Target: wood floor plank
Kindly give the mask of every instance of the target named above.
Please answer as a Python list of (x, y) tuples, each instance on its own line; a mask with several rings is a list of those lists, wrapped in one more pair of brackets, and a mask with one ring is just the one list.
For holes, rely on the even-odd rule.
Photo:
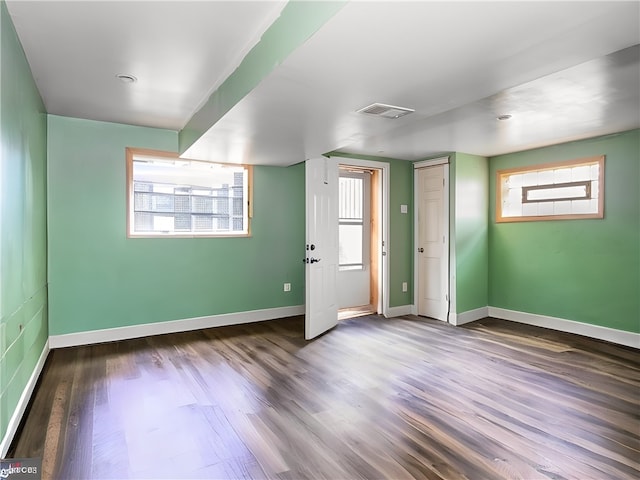
[(640, 350), (577, 336), (490, 318), (459, 327), (415, 316), (387, 319), (371, 315), (342, 321), (336, 328), (311, 342), (304, 341), (302, 317), (57, 350), (50, 353), (27, 415), (9, 453), (16, 457), (42, 457), (44, 479), (341, 479), (593, 479), (632, 480), (640, 476)]

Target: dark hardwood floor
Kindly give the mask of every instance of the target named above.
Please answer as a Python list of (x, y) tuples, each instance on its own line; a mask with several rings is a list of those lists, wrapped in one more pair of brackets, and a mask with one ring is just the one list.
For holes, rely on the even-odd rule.
[(640, 477), (640, 351), (590, 339), (490, 318), (461, 327), (411, 316), (387, 320), (375, 315), (342, 321), (339, 326), (311, 343), (304, 340), (302, 317), (52, 351), (48, 359), (27, 416), (10, 452), (13, 457), (42, 457), (44, 479), (237, 479), (406, 479), (634, 479)]

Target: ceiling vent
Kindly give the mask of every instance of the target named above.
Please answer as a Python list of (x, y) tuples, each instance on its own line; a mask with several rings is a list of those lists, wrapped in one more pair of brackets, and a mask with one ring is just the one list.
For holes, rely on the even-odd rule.
[(415, 110), (407, 108), (389, 105), (378, 103), (374, 103), (357, 111), (357, 113), (361, 113), (365, 114), (378, 116), (386, 118), (395, 119), (399, 118), (410, 113), (414, 112)]

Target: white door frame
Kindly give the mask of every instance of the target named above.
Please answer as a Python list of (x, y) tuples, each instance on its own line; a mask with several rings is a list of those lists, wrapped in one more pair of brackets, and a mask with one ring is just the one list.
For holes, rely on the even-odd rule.
[(378, 234), (383, 243), (378, 253), (378, 260), (382, 270), (378, 272), (378, 302), (377, 309), (385, 317), (389, 317), (389, 278), (388, 255), (390, 243), (389, 242), (389, 211), (390, 175), (390, 163), (370, 160), (362, 160), (336, 156), (339, 165), (351, 166), (372, 169), (378, 169), (381, 173), (381, 186), (382, 194), (380, 200), (380, 210), (382, 214), (382, 220), (379, 226), (380, 230)]
[[(445, 213), (445, 250), (448, 251), (448, 275), (449, 279), (448, 290), (448, 309), (447, 322), (455, 324), (455, 313), (456, 309), (455, 298), (455, 249), (452, 248), (453, 228), (453, 222), (451, 222), (450, 209), (450, 170), (449, 157), (447, 156), (414, 163), (414, 205), (419, 205), (419, 194), (417, 169), (440, 165), (444, 165), (444, 202), (443, 206)], [(418, 308), (417, 301), (419, 293), (418, 290), (419, 266), (418, 257), (414, 248), (413, 254), (414, 270), (414, 302), (412, 306), (412, 313), (417, 315)], [(418, 213), (417, 206), (414, 210), (414, 247), (419, 244), (418, 233)]]
[[(341, 270), (339, 265), (337, 274), (338, 296), (338, 309), (349, 308), (371, 304), (372, 294), (377, 293), (371, 291), (372, 271), (371, 253), (372, 235), (379, 233), (371, 231), (371, 221), (372, 217), (371, 198), (372, 177), (371, 170), (358, 169), (341, 165), (339, 169), (339, 179), (347, 178), (361, 180), (362, 190), (361, 202), (363, 223), (360, 238), (362, 250), (362, 269)], [(342, 201), (342, 195), (340, 195), (339, 206)], [(374, 275), (378, 276), (377, 270)]]

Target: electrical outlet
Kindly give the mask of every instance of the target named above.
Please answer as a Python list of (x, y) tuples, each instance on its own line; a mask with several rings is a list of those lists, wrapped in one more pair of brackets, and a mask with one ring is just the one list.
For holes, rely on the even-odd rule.
[(284, 291), (287, 292), (291, 291), (291, 284), (289, 283), (284, 283)]
[(408, 286), (407, 282), (403, 282), (402, 285), (402, 292), (407, 292), (408, 290)]

